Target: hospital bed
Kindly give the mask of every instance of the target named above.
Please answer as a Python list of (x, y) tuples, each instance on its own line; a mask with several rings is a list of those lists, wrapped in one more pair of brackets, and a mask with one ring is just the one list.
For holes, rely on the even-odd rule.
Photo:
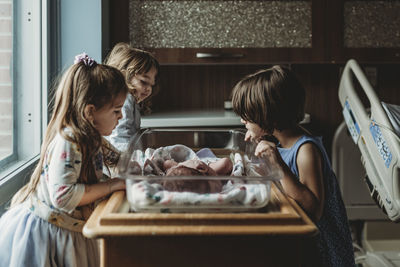
[[(356, 60), (349, 60), (344, 68), (339, 87), (339, 99), (343, 109), (344, 123), (340, 125), (334, 137), (333, 146), (332, 164), (340, 183), (348, 215), (350, 220), (363, 220), (364, 224), (361, 253), (356, 254), (356, 259), (365, 266), (400, 266), (399, 246), (400, 242), (399, 231), (399, 225), (387, 220), (383, 221), (384, 217), (396, 222), (400, 222), (400, 145), (398, 119), (398, 114), (399, 107), (381, 102)], [(365, 181), (370, 195), (377, 205), (384, 213), (378, 214), (369, 202), (364, 199), (363, 173), (365, 174)], [(348, 130), (350, 137), (345, 138)], [(358, 204), (359, 209), (352, 208)], [(353, 141), (355, 146), (350, 145)]]
[[(362, 157), (362, 162), (365, 168), (367, 175), (366, 180), (372, 196), (379, 206), (387, 215), (392, 221), (400, 221), (400, 143), (399, 138), (390, 119), (393, 114), (392, 105), (382, 105), (375, 92), (368, 81), (360, 67), (355, 60), (350, 60), (345, 66), (340, 83), (339, 90), (339, 99), (343, 107), (343, 114), (344, 118), (353, 140), (357, 145), (360, 150)], [(354, 81), (354, 77), (357, 79), (370, 104), (370, 108), (366, 107), (362, 102), (360, 97), (357, 93)], [(385, 106), (389, 113), (389, 115), (385, 110)]]

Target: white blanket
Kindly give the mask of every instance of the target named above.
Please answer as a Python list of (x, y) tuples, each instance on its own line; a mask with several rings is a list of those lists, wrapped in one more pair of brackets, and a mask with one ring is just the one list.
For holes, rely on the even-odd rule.
[[(266, 205), (269, 200), (270, 184), (269, 180), (262, 183), (255, 179), (251, 184), (246, 180), (246, 176), (254, 176), (258, 177), (263, 176), (263, 164), (251, 162), (246, 156), (243, 156), (239, 153), (232, 153), (230, 156), (234, 164), (231, 174), (232, 178), (227, 177), (223, 177), (224, 184), (221, 191), (217, 193), (178, 192), (165, 190), (161, 184), (161, 179), (167, 179), (171, 177), (163, 178), (164, 174), (162, 170), (163, 162), (170, 159), (181, 162), (191, 159), (199, 159), (208, 164), (219, 159), (207, 148), (201, 150), (196, 153), (191, 149), (183, 145), (177, 145), (162, 147), (155, 149), (148, 148), (143, 152), (139, 150), (132, 155), (131, 162), (136, 162), (132, 166), (130, 173), (147, 176), (160, 176), (160, 183), (149, 182), (143, 179), (128, 185), (127, 192), (129, 201), (133, 210), (138, 211), (168, 212), (169, 211), (187, 211), (191, 212), (196, 211), (235, 211), (250, 210), (260, 208)], [(207, 177), (203, 176), (198, 179), (207, 179)]]
[(155, 183), (151, 184), (144, 180), (140, 182), (132, 184), (130, 190), (128, 197), (132, 209), (136, 211), (173, 212), (194, 211), (236, 211), (256, 209), (264, 206), (269, 202), (270, 184), (253, 184), (233, 183), (230, 181), (224, 186), (222, 191), (218, 193), (206, 194), (202, 194), (190, 192), (175, 192), (165, 191), (160, 184)]

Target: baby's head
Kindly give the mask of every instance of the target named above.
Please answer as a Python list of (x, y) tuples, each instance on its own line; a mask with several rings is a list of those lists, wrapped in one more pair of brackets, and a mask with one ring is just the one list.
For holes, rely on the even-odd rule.
[(135, 98), (138, 103), (155, 94), (157, 89), (157, 79), (159, 71), (159, 63), (153, 56), (151, 53), (139, 49), (133, 48), (128, 43), (117, 43), (112, 50), (103, 63), (118, 68), (125, 76), (126, 82), (131, 93)]
[(196, 169), (192, 168), (182, 165), (175, 165), (177, 166), (170, 167), (166, 172), (166, 176), (193, 176), (204, 175), (204, 173)]
[(300, 83), (292, 71), (284, 67), (276, 65), (268, 69), (261, 70), (244, 78), (236, 84), (232, 92), (232, 98), (233, 110), (244, 120), (256, 124), (267, 133), (271, 135), (274, 129), (280, 130), (289, 129), (297, 126), (300, 121), (304, 118), (305, 94), (304, 88)]
[[(217, 180), (197, 179), (188, 179), (190, 180), (168, 177), (170, 178), (164, 178), (162, 184), (165, 190), (169, 191), (184, 192), (192, 192), (204, 194), (205, 193), (216, 193), (222, 191), (222, 185), (221, 181)], [(207, 173), (179, 164), (167, 170), (166, 176), (182, 176), (186, 177), (197, 176), (203, 176), (207, 175)]]
[(163, 170), (167, 170), (179, 164), (174, 160), (172, 159), (169, 159), (165, 160), (162, 164)]

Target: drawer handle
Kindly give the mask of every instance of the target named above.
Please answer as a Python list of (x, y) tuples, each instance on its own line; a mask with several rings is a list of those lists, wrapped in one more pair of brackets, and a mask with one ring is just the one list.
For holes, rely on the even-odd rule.
[(196, 57), (199, 58), (240, 58), (244, 57), (244, 54), (224, 53), (196, 53)]

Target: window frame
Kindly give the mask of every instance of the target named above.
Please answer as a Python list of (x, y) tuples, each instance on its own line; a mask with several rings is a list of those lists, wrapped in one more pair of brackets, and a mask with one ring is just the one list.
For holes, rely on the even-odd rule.
[[(55, 38), (50, 38), (50, 27), (58, 27), (57, 23), (51, 24), (50, 18), (57, 20), (56, 13), (50, 17), (51, 12), (58, 10), (59, 0), (41, 0), (27, 1), (13, 1), (13, 54), (12, 58), (13, 116), (13, 154), (5, 158), (0, 162), (0, 215), (14, 193), (29, 180), (31, 174), (40, 156), (40, 148), (42, 140), (48, 121), (48, 86), (50, 82), (49, 67), (53, 67), (56, 72), (58, 70), (56, 62), (49, 59), (55, 58), (59, 49)], [(54, 43), (54, 48), (48, 50)]]

